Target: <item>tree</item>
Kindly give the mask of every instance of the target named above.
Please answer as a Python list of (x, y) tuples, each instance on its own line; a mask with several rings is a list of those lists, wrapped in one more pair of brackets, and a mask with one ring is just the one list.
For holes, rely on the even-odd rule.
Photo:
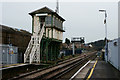
[(67, 37), (65, 40), (65, 42), (69, 47), (70, 41)]
[(84, 39), (80, 39), (82, 40), (79, 42), (84, 43), (85, 42)]

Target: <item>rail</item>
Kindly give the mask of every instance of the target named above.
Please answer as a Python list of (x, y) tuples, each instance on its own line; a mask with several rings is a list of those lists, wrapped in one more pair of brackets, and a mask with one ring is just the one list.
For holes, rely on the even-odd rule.
[(14, 79), (50, 79), (63, 72), (67, 70), (72, 69), (72, 67), (74, 67), (81, 63), (82, 62), (86, 60), (96, 54), (92, 53), (85, 56), (83, 54), (82, 57), (79, 57), (75, 59), (72, 59), (67, 62), (65, 61), (55, 66), (54, 66), (41, 70), (34, 71), (25, 75), (23, 75), (13, 78)]

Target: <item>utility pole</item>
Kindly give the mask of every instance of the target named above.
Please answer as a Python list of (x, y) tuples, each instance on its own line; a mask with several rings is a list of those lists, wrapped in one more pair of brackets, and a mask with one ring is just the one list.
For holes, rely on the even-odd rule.
[(75, 45), (74, 41), (72, 46), (73, 48), (73, 57), (75, 54), (75, 47), (74, 43)]

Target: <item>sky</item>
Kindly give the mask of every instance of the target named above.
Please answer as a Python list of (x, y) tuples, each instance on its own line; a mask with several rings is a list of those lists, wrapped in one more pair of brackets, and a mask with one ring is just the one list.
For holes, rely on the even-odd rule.
[[(85, 1), (85, 2), (83, 0), (79, 1), (65, 1), (67, 2), (61, 1), (59, 3), (59, 15), (63, 17), (66, 21), (65, 20), (63, 28), (64, 26), (65, 31), (63, 35), (63, 39), (64, 41), (66, 37), (67, 38), (71, 39), (71, 37), (85, 37), (85, 42), (87, 43), (99, 40), (105, 38), (105, 27), (103, 23), (104, 17), (104, 13), (100, 13), (99, 10), (100, 9), (106, 9), (108, 15), (107, 20), (107, 26), (108, 34), (108, 38), (112, 40), (118, 37), (118, 4), (116, 1), (110, 0), (110, 2), (104, 0), (100, 2), (96, 2), (93, 0), (90, 2), (89, 2), (86, 0)], [(30, 32), (32, 31), (32, 19), (30, 15), (28, 13), (46, 6), (55, 11), (56, 6), (56, 2), (54, 1), (49, 2), (45, 1), (33, 2), (14, 2), (10, 2), (7, 0), (6, 1), (6, 2), (3, 1), (0, 5), (1, 5), (0, 10), (1, 12), (0, 17), (2, 17), (2, 20), (0, 20), (0, 24), (6, 25), (15, 28), (17, 28), (26, 30)]]

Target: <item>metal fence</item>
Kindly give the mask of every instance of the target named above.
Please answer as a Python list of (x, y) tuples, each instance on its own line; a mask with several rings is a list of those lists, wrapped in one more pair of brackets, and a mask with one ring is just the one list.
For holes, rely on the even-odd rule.
[[(63, 50), (59, 52), (62, 53), (66, 56), (71, 55), (73, 54), (73, 50)], [(81, 54), (82, 52), (82, 50), (78, 49), (79, 50), (75, 50), (75, 54)]]

